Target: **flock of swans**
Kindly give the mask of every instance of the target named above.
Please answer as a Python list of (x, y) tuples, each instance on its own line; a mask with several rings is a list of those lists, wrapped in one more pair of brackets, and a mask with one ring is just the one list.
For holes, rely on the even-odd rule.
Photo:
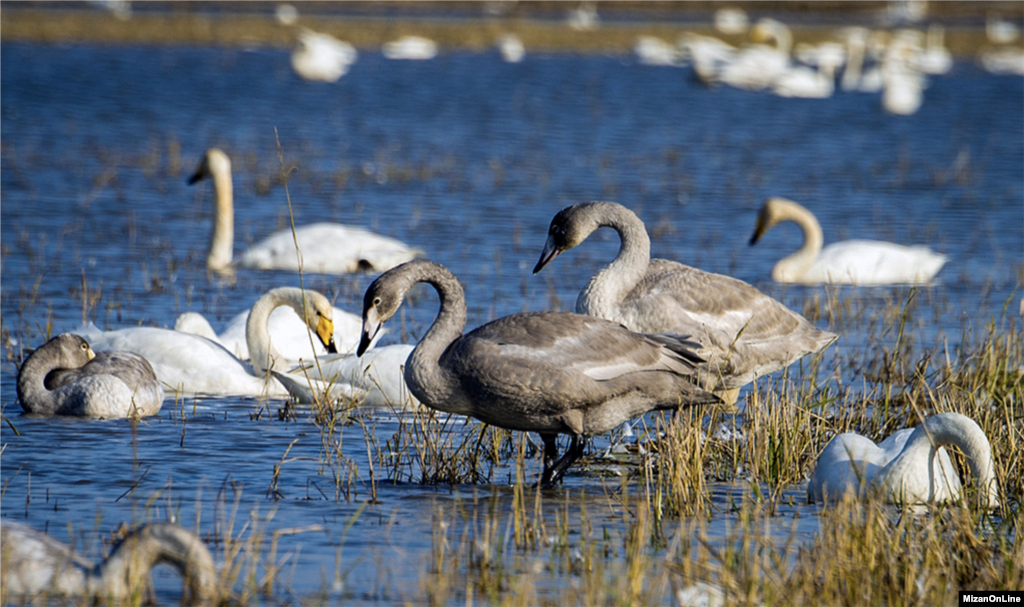
[[(540, 487), (554, 487), (583, 454), (585, 441), (652, 411), (735, 402), (741, 386), (825, 349), (838, 339), (744, 281), (650, 256), (651, 240), (640, 217), (619, 203), (597, 202), (569, 206), (553, 216), (534, 274), (605, 226), (617, 231), (621, 243), (618, 255), (579, 292), (575, 312), (529, 312), (502, 317), (466, 333), (467, 305), (463, 283), (443, 265), (418, 258), (423, 251), (359, 228), (323, 222), (268, 236), (236, 258), (233, 253), (233, 193), (230, 161), (224, 151), (210, 149), (191, 180), (213, 179), (216, 211), (207, 267), (212, 272), (231, 273), (237, 268), (296, 270), (296, 241), (307, 271), (336, 274), (358, 271), (381, 273), (366, 291), (360, 316), (334, 307), (320, 292), (290, 287), (272, 288), (218, 334), (200, 314), (185, 313), (171, 330), (144, 326), (103, 332), (91, 325), (74, 334), (61, 334), (34, 350), (21, 366), (17, 382), (18, 399), (27, 414), (117, 418), (157, 415), (166, 394), (312, 399), (346, 399), (374, 406), (419, 404), (512, 430), (539, 433), (544, 446)], [(821, 453), (807, 487), (808, 501), (826, 502), (875, 494), (892, 503), (911, 504), (962, 500), (962, 487), (944, 447), (962, 449), (981, 491), (982, 507), (997, 508), (999, 501), (991, 448), (979, 425), (962, 415), (944, 412), (877, 444), (852, 433), (836, 436)], [(18, 524), (3, 522), (3, 586), (17, 595), (127, 596), (156, 562), (170, 562), (180, 570), (195, 597), (214, 597), (217, 591), (210, 554), (194, 535), (174, 525), (148, 525), (128, 535), (105, 562), (94, 566), (50, 538)], [(752, 244), (779, 222), (794, 221), (805, 231), (803, 248), (777, 263), (771, 275), (778, 283), (929, 284), (947, 259), (926, 249), (872, 241), (850, 241), (823, 248), (822, 229), (809, 210), (787, 199), (770, 198), (758, 214)], [(441, 300), (437, 316), (418, 344), (377, 347), (377, 341), (415, 283), (428, 283)], [(558, 435), (568, 435), (569, 447), (559, 454)]]

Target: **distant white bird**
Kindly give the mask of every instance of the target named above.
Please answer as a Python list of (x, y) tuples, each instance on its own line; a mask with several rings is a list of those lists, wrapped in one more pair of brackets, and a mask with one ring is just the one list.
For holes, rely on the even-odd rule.
[(299, 32), (298, 45), (291, 55), (291, 63), (296, 73), (305, 80), (313, 81), (334, 82), (347, 73), (349, 66), (356, 61), (358, 54), (354, 47), (327, 34), (319, 33), (302, 27)]
[(940, 25), (934, 24), (929, 27), (926, 37), (926, 42), (923, 48), (919, 49), (913, 58), (914, 67), (923, 74), (934, 75), (940, 75), (947, 74), (953, 67), (953, 58), (951, 53), (944, 45), (944, 28)]
[(690, 32), (685, 32), (679, 38), (677, 45), (681, 52), (684, 61), (688, 59), (692, 62), (695, 76), (703, 83), (709, 85), (714, 85), (718, 83), (718, 75), (724, 66), (734, 61), (737, 51), (736, 47), (714, 37), (704, 36)]
[(982, 51), (979, 58), (980, 65), (988, 72), (999, 75), (1011, 75), (1024, 76), (1024, 50), (1011, 46), (989, 48)]
[(503, 60), (509, 63), (518, 63), (522, 61), (525, 55), (525, 48), (519, 37), (514, 34), (506, 34), (499, 37), (497, 41), (498, 48)]
[(882, 105), (887, 112), (898, 115), (912, 115), (919, 110), (923, 102), (923, 91), (926, 86), (925, 76), (916, 68), (916, 60), (919, 50), (911, 40), (897, 37), (890, 45), (882, 65), (883, 88)]
[(231, 274), (234, 267), (296, 271), (301, 267), (296, 250), (296, 239), (304, 271), (331, 274), (341, 274), (364, 271), (381, 272), (418, 256), (423, 252), (392, 238), (379, 235), (357, 227), (325, 222), (297, 226), (294, 235), (291, 230), (282, 230), (274, 233), (252, 246), (233, 263), (234, 202), (230, 160), (224, 152), (212, 147), (205, 154), (189, 184), (208, 177), (213, 179), (216, 202), (216, 210), (207, 268), (212, 271)]
[(1009, 44), (1013, 42), (1020, 36), (1021, 28), (1019, 24), (1004, 19), (996, 13), (991, 12), (986, 15), (986, 35), (990, 43), (999, 44)]
[(819, 284), (856, 284), (865, 286), (891, 284), (928, 284), (948, 260), (947, 256), (935, 253), (925, 247), (910, 247), (881, 241), (853, 240), (834, 243), (823, 249), (823, 237), (820, 224), (809, 210), (791, 200), (775, 197), (767, 200), (761, 208), (750, 244), (755, 244), (768, 230), (784, 221), (794, 221), (804, 231), (804, 245), (799, 251), (779, 261), (774, 267), (772, 273), (773, 280), (780, 283)]
[(845, 59), (845, 52), (840, 45), (833, 43), (826, 43), (811, 50), (805, 49), (804, 61), (812, 65), (818, 65), (817, 69), (801, 66), (792, 66), (779, 75), (772, 84), (772, 89), (775, 94), (785, 97), (818, 98), (826, 98), (831, 97), (835, 89), (835, 72), (843, 63)]
[(749, 26), (749, 19), (745, 11), (736, 7), (724, 7), (716, 11), (714, 17), (714, 26), (721, 33), (729, 35), (737, 35), (745, 33)]
[(404, 407), (418, 402), (408, 389), (404, 377), (404, 367), (415, 346), (407, 345), (391, 345), (368, 350), (361, 356), (350, 355), (321, 357), (317, 364), (312, 362), (302, 364), (286, 373), (274, 373), (276, 377), (298, 402), (314, 402), (327, 393), (332, 400), (353, 400), (364, 406), (385, 407)]
[(755, 42), (774, 41), (774, 46), (762, 44), (751, 44), (737, 51), (732, 60), (724, 64), (716, 76), (716, 80), (731, 86), (747, 90), (762, 90), (768, 87), (791, 67), (790, 54), (792, 47), (792, 36), (788, 26), (774, 19), (765, 18), (758, 21), (751, 30), (751, 37)]
[(404, 36), (395, 41), (386, 43), (382, 47), (382, 52), (385, 58), (396, 60), (427, 60), (435, 58), (438, 52), (436, 43), (429, 39), (418, 36)]
[(852, 91), (870, 93), (879, 92), (883, 86), (883, 78), (880, 66), (874, 64), (868, 65), (869, 51), (869, 41), (873, 35), (870, 31), (862, 27), (847, 27), (842, 32), (846, 42), (846, 66), (841, 81), (841, 86), (844, 91)]
[(903, 504), (933, 504), (959, 500), (962, 493), (962, 484), (944, 446), (956, 446), (963, 452), (979, 488), (982, 507), (995, 508), (999, 505), (998, 491), (989, 441), (977, 423), (962, 414), (944, 413), (930, 417), (919, 427), (899, 431), (877, 445), (864, 436), (851, 433), (838, 435), (832, 439), (819, 456), (808, 486), (807, 493), (809, 502), (840, 501), (848, 491), (863, 499), (870, 491), (879, 491), (887, 502)]
[(599, 26), (600, 20), (598, 15), (596, 2), (584, 0), (580, 2), (579, 6), (570, 12), (567, 18), (567, 22), (570, 28), (579, 31), (590, 31), (595, 29)]
[(219, 598), (218, 577), (212, 556), (201, 540), (192, 533), (176, 525), (165, 523), (148, 524), (129, 532), (113, 549), (107, 558), (95, 565), (74, 552), (70, 547), (47, 535), (5, 517), (0, 525), (0, 543), (3, 547), (0, 581), (6, 596), (31, 603), (39, 598), (74, 597), (94, 598), (99, 604), (133, 603), (148, 592), (151, 568), (164, 562), (178, 569), (189, 591), (185, 599), (198, 604), (215, 604)]
[(634, 46), (634, 51), (640, 63), (644, 65), (659, 66), (675, 66), (682, 64), (682, 56), (679, 50), (673, 45), (657, 37), (651, 36), (639, 36)]
[(297, 24), (299, 14), (297, 9), (292, 4), (282, 3), (283, 4), (278, 4), (275, 10), (275, 18), (281, 25), (290, 26)]

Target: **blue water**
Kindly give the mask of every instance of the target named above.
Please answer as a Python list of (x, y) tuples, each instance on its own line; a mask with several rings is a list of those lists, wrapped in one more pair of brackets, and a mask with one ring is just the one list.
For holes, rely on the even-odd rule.
[[(461, 532), (466, 509), (510, 508), (512, 464), (503, 460), (479, 485), (431, 486), (403, 476), (399, 485), (382, 484), (370, 505), (368, 436), (383, 444), (403, 429), (394, 414), (368, 414), (374, 426), (344, 425), (342, 451), (361, 471), (347, 493), (337, 491), (330, 466), (321, 466), (320, 434), (304, 409), (280, 422), (281, 404), (229, 398), (166, 404), (161, 415), (139, 423), (22, 418), (14, 390), (16, 360), (45, 336), (93, 321), (103, 328), (143, 325), (170, 326), (181, 311), (198, 310), (220, 325), (272, 286), (299, 284), (292, 273), (241, 270), (234, 285), (208, 278), (204, 266), (212, 204), (211, 186), (185, 184), (207, 146), (222, 146), (234, 159), (237, 250), (286, 224), (287, 207), (274, 132), (280, 140), (296, 222), (334, 221), (365, 226), (418, 246), (466, 282), (471, 326), (512, 312), (572, 307), (577, 291), (618, 249), (614, 234), (605, 229), (534, 278), (531, 274), (552, 216), (565, 205), (595, 199), (617, 200), (638, 212), (652, 233), (652, 253), (749, 281), (798, 310), (825, 289), (781, 287), (769, 281), (772, 264), (799, 244), (796, 227), (779, 228), (753, 248), (746, 246), (761, 202), (769, 195), (789, 196), (814, 210), (828, 241), (862, 237), (929, 246), (952, 257), (935, 285), (918, 296), (926, 310), (914, 322), (927, 347), (945, 338), (956, 344), (965, 325), (979, 327), (1019, 305), (1024, 234), (1024, 79), (991, 76), (962, 61), (949, 76), (932, 79), (922, 109), (910, 118), (886, 115), (875, 95), (839, 93), (827, 101), (795, 100), (696, 85), (688, 70), (639, 66), (623, 57), (530, 55), (521, 65), (504, 64), (496, 54), (445, 54), (429, 62), (389, 62), (376, 53), (364, 53), (337, 85), (306, 84), (292, 74), (286, 52), (221, 49), (4, 45), (0, 57), (2, 331), (7, 352), (0, 375), (3, 411), (3, 514), (67, 539), (69, 523), (79, 546), (100, 553), (96, 539), (121, 523), (173, 517), (212, 538), (220, 534), (237, 499), (236, 532), (251, 518), (267, 531), (319, 525), (324, 529), (284, 536), (278, 554), (293, 553), (275, 597), (286, 599), (323, 591), (342, 598), (387, 602), (416, 597), (438, 520), (451, 519)], [(357, 312), (369, 276), (309, 276), (304, 284), (327, 293), (339, 306)], [(436, 314), (436, 296), (424, 290), (382, 343), (416, 340)], [(598, 476), (571, 473), (562, 491), (598, 497), (606, 480)], [(905, 287), (841, 291), (879, 305), (908, 297)], [(871, 335), (851, 329), (839, 344), (848, 351), (868, 347)], [(275, 467), (283, 458), (277, 499), (268, 496)], [(158, 580), (158, 591), (172, 598), (176, 581)], [(723, 504), (735, 489), (727, 486), (712, 490)], [(83, 284), (99, 299), (83, 298)]]

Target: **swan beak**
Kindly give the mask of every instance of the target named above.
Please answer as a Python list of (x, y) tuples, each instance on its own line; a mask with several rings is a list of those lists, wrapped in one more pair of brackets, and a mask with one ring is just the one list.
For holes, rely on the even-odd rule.
[(379, 319), (376, 309), (371, 307), (364, 315), (364, 319), (363, 328), (359, 345), (356, 352), (357, 356), (362, 356), (369, 348), (373, 340), (379, 331), (382, 325)]
[(90, 346), (87, 351), (87, 355), (90, 360), (94, 359), (96, 355), (95, 354), (95, 353)]
[(755, 229), (750, 239), (749, 244), (751, 246), (755, 245), (758, 241), (765, 233), (768, 227), (767, 222), (763, 221), (759, 215), (759, 217)]
[(316, 331), (319, 338), (325, 347), (328, 353), (337, 353), (337, 350), (334, 338), (333, 322), (325, 317), (321, 317), (318, 322)]
[(205, 174), (204, 168), (201, 164), (201, 166), (197, 168), (196, 172), (190, 177), (188, 181), (188, 185), (193, 185), (197, 182), (204, 178)]
[(538, 262), (533, 270), (533, 274), (537, 274), (561, 252), (558, 249), (553, 236), (549, 235), (547, 239)]

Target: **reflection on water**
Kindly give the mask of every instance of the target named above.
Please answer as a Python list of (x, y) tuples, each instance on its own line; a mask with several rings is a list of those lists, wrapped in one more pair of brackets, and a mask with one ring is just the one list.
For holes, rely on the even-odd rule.
[[(616, 200), (636, 210), (652, 232), (653, 254), (745, 279), (815, 318), (820, 326), (842, 331), (837, 360), (871, 349), (871, 318), (844, 316), (828, 302), (853, 298), (857, 309), (901, 310), (908, 289), (785, 288), (768, 282), (773, 262), (798, 246), (795, 228), (779, 228), (752, 250), (746, 246), (760, 202), (768, 195), (786, 195), (813, 209), (827, 239), (872, 238), (929, 245), (951, 257), (936, 286), (918, 292), (909, 333), (929, 348), (943, 335), (955, 345), (964, 327), (981, 328), (1017, 297), (1024, 237), (1019, 219), (1024, 185), (1024, 87), (1020, 78), (991, 77), (966, 64), (930, 84), (922, 110), (910, 118), (885, 115), (872, 95), (841, 93), (827, 101), (790, 100), (726, 89), (706, 90), (689, 79), (689, 71), (644, 67), (622, 58), (531, 55), (521, 64), (506, 64), (495, 54), (451, 54), (430, 62), (391, 62), (367, 53), (337, 85), (304, 84), (291, 73), (286, 52), (171, 48), (44, 47), (4, 45), (2, 56), (2, 305), (4, 342), (15, 358), (42, 341), (44, 333), (72, 329), (88, 318), (104, 328), (138, 325), (170, 326), (179, 312), (195, 309), (222, 324), (272, 286), (299, 284), (289, 273), (242, 271), (234, 284), (208, 280), (204, 267), (213, 192), (184, 184), (206, 147), (222, 146), (235, 160), (236, 238), (244, 245), (286, 225), (287, 207), (274, 133), (280, 136), (297, 223), (336, 221), (365, 226), (417, 246), (461, 276), (467, 287), (471, 326), (511, 312), (572, 307), (577, 290), (618, 250), (615, 235), (604, 229), (537, 277), (530, 275), (552, 215), (567, 204), (594, 199)], [(139, 422), (30, 419), (17, 414), (14, 365), (9, 359), (0, 375), (4, 413), (4, 514), (66, 539), (69, 522), (79, 547), (98, 553), (96, 538), (123, 521), (175, 518), (214, 537), (234, 516), (236, 533), (251, 516), (271, 529), (323, 527), (280, 538), (290, 587), (275, 592), (396, 600), (415, 596), (442, 521), (458, 531), (491, 511), (510, 512), (515, 465), (504, 459), (492, 472), (490, 485), (433, 486), (368, 477), (369, 457), (403, 428), (401, 418), (373, 414), (341, 429), (342, 463), (324, 454), (320, 434), (303, 409), (292, 415), (247, 399), (167, 401), (162, 415)], [(610, 526), (621, 525), (622, 511), (608, 495), (618, 489), (618, 477), (580, 472), (550, 498), (551, 517), (558, 503)], [(421, 336), (437, 309), (434, 293), (418, 289), (383, 343), (410, 342)], [(748, 486), (713, 484), (709, 536), (725, 538)], [(305, 285), (329, 293), (338, 306), (357, 312), (368, 276), (305, 276)], [(814, 533), (815, 510), (802, 504), (802, 487), (794, 486), (780, 502), (780, 541), (796, 516), (801, 538)], [(173, 598), (174, 576), (161, 575), (157, 587)]]

